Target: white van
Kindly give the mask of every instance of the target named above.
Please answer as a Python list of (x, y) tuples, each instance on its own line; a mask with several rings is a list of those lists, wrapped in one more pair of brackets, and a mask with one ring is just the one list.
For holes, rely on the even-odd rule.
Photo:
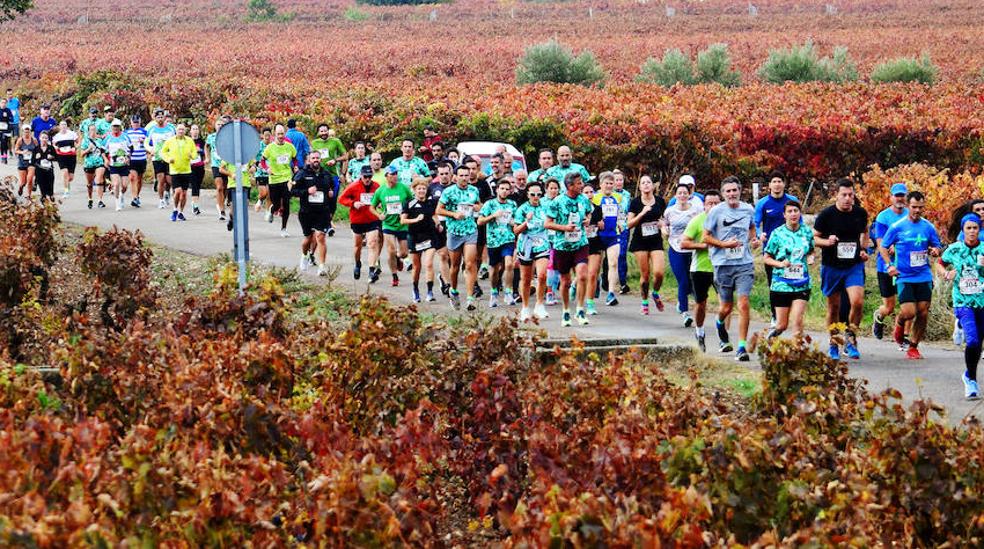
[(460, 142), (455, 146), (463, 159), (465, 155), (477, 157), (480, 160), (482, 173), (491, 174), (490, 163), (491, 157), (495, 154), (497, 146), (504, 145), (506, 149), (513, 157), (512, 172), (520, 170), (528, 171), (524, 155), (516, 148), (511, 144), (495, 142), (481, 141), (468, 141), (464, 142)]

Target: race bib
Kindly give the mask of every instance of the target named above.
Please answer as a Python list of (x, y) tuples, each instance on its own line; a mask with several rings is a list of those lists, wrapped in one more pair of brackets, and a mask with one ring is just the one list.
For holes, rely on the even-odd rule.
[(586, 227), (586, 236), (589, 238), (593, 238), (597, 237), (598, 233), (598, 227), (594, 225), (593, 225)]
[(652, 222), (648, 222), (641, 225), (641, 233), (643, 237), (649, 237), (658, 234), (659, 230), (659, 223), (656, 221)]
[(501, 210), (507, 212), (507, 214), (501, 214), (501, 211), (496, 219), (497, 225), (506, 225), (510, 224), (512, 217), (512, 212), (509, 210)]
[(372, 194), (368, 193), (361, 193), (360, 195), (359, 202), (360, 202), (367, 205), (371, 203), (372, 199)]
[(740, 259), (744, 257), (744, 245), (740, 245), (734, 248), (725, 248), (725, 255), (727, 259)]
[(571, 243), (576, 243), (580, 241), (582, 234), (580, 230), (575, 230), (571, 231), (564, 232), (565, 237), (565, 241)]
[(8, 129), (8, 127), (9, 127), (7, 122), (0, 122), (0, 131), (4, 131)]
[(64, 154), (69, 154), (73, 152), (73, 148), (70, 146), (63, 146), (59, 148), (59, 152), (60, 152)]
[(277, 156), (276, 160), (278, 164), (282, 164), (283, 165), (288, 164), (290, 160), (290, 156), (286, 154), (282, 154)]
[(791, 280), (801, 280), (805, 278), (805, 272), (804, 265), (800, 263), (792, 264), (784, 269), (784, 278)]
[(602, 212), (604, 217), (618, 217), (619, 213), (618, 209), (618, 205), (614, 203), (606, 203), (602, 205)]
[(414, 249), (415, 247), (415, 251), (421, 251), (426, 250), (431, 248), (431, 240), (426, 240), (415, 244)]
[(323, 204), (324, 202), (325, 196), (323, 191), (318, 191), (313, 194), (309, 195), (308, 202), (314, 204)]
[(858, 244), (855, 242), (837, 242), (837, 259), (854, 259), (856, 255)]
[(32, 153), (30, 152), (25, 152), (20, 156), (26, 161), (30, 161), (32, 157)]
[(532, 247), (537, 248), (541, 247), (545, 244), (545, 240), (543, 237), (539, 236), (535, 236), (530, 239)]
[(919, 267), (926, 266), (928, 262), (928, 252), (924, 251), (910, 251), (909, 261), (910, 267)]
[(474, 212), (474, 208), (473, 204), (458, 204), (457, 208), (457, 212), (462, 214), (466, 217), (471, 217)]
[(388, 202), (386, 205), (386, 215), (397, 215), (402, 213), (402, 204), (398, 202)]
[(202, 160), (200, 156), (197, 155), (191, 159), (191, 163), (193, 164), (197, 164), (198, 163)]
[(39, 165), (42, 169), (46, 169), (47, 170), (52, 168), (52, 164), (51, 160), (44, 159), (40, 160)]
[(328, 160), (328, 157), (329, 153), (328, 149), (323, 149), (319, 151), (319, 153), (322, 158), (322, 160)]
[(958, 286), (961, 293), (965, 295), (973, 295), (981, 293), (981, 282), (979, 278), (973, 275), (971, 276), (964, 276), (959, 279)]

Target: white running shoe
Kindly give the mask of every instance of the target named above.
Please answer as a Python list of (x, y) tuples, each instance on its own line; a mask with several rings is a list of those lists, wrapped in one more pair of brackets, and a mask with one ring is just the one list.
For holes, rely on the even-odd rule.
[(167, 203), (164, 199), (160, 199), (159, 202), (158, 208), (161, 209), (166, 209), (167, 207)]
[(285, 229), (281, 229), (280, 234), (282, 238), (287, 238), (290, 236), (287, 230)]
[(272, 220), (272, 214), (270, 210), (267, 210), (264, 215), (264, 220), (268, 222), (271, 222)]
[(540, 303), (536, 304), (533, 310), (533, 314), (536, 318), (541, 320), (549, 317), (550, 316), (544, 304)]
[(327, 274), (327, 272), (324, 265), (323, 264), (318, 266), (317, 275), (317, 276), (321, 277), (325, 277)]
[(307, 269), (308, 265), (309, 265), (307, 256), (302, 254), (298, 264), (298, 270), (299, 272), (303, 272)]

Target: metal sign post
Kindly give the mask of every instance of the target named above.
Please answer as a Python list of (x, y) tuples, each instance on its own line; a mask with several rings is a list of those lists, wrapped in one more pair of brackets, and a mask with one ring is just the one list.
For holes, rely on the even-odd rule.
[(233, 202), (234, 220), (234, 258), (238, 265), (239, 292), (244, 292), (247, 281), (249, 254), (248, 221), (248, 199), (242, 184), (243, 166), (255, 157), (262, 145), (259, 133), (252, 125), (237, 119), (230, 123), (223, 125), (216, 137), (216, 147), (219, 157), (231, 160), (235, 167), (235, 190)]

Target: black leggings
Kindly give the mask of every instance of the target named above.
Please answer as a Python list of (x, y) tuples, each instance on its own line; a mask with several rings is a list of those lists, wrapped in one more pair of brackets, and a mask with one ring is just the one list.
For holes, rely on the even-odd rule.
[(200, 196), (200, 192), (205, 173), (204, 165), (200, 166), (193, 166), (191, 169), (191, 181), (190, 185), (191, 189), (191, 195), (196, 198)]
[(271, 184), (269, 186), (269, 196), (272, 206), (272, 213), (275, 214), (279, 213), (282, 218), (282, 229), (286, 229), (290, 213), (290, 196), (286, 183)]
[(42, 199), (54, 200), (54, 174), (53, 170), (36, 169), (35, 175), (35, 179)]
[(9, 134), (4, 133), (0, 135), (0, 152), (3, 156), (7, 156), (10, 151), (10, 140), (11, 138)]

